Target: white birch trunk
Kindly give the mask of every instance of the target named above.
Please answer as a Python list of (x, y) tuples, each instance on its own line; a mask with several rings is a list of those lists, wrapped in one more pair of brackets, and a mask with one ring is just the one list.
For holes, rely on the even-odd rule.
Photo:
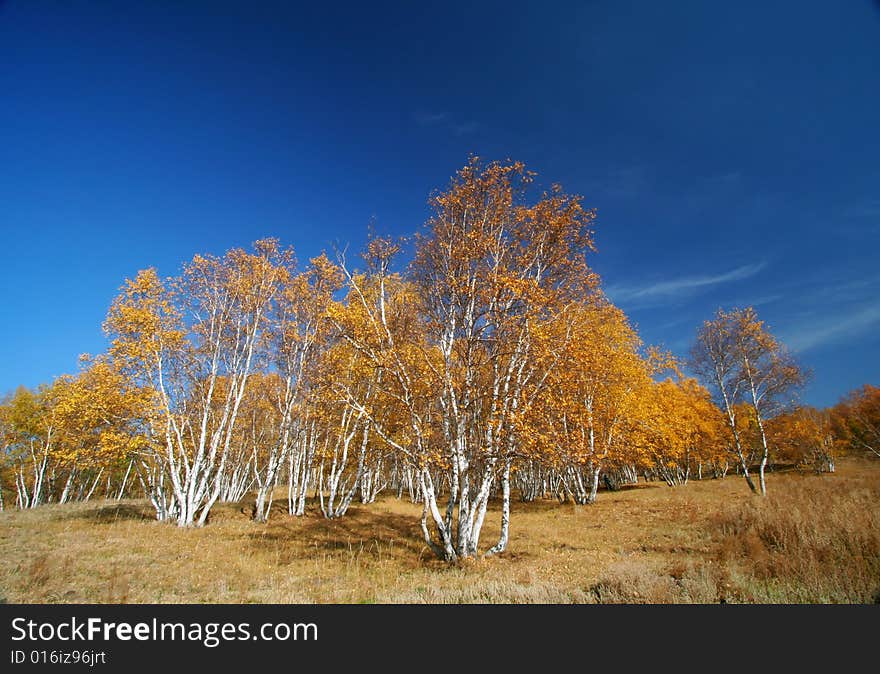
[(105, 468), (101, 467), (98, 472), (93, 482), (91, 487), (86, 495), (84, 500), (87, 502), (90, 499), (96, 488), (99, 480)]

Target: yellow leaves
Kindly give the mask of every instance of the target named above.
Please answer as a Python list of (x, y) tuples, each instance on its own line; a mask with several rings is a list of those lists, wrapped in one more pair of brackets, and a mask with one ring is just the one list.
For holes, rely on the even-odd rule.
[(697, 452), (711, 453), (723, 451), (723, 421), (719, 411), (712, 403), (707, 392), (693, 380), (682, 378), (656, 383), (651, 378), (661, 368), (671, 369), (678, 374), (677, 363), (669, 355), (650, 348), (645, 358), (639, 354), (640, 341), (622, 311), (603, 300), (570, 306), (567, 311), (566, 340), (538, 339), (535, 343), (549, 345), (564, 343), (561, 364), (551, 372), (546, 393), (540, 396), (531, 411), (528, 422), (534, 430), (522, 432), (522, 437), (532, 448), (529, 455), (551, 465), (580, 465), (599, 459), (611, 462), (645, 466), (659, 460), (663, 465), (673, 464)]
[(6, 446), (11, 447), (22, 443), (26, 444), (32, 439), (45, 439), (52, 425), (52, 409), (54, 405), (54, 392), (51, 386), (42, 385), (33, 391), (21, 386), (3, 400), (0, 406), (0, 431), (2, 435), (1, 439)]
[(182, 275), (176, 282), (182, 299), (194, 314), (208, 316), (222, 314), (247, 323), (251, 323), (267, 312), (269, 304), (290, 274), (295, 262), (293, 249), (280, 250), (277, 239), (263, 239), (254, 243), (254, 253), (249, 253), (241, 249), (232, 249), (221, 257), (196, 255), (190, 263), (184, 266)]
[[(531, 447), (531, 458), (539, 458), (551, 465), (584, 465), (591, 461), (616, 456), (628, 443), (624, 431), (634, 423), (643, 394), (650, 383), (648, 367), (638, 352), (640, 342), (621, 311), (612, 305), (591, 300), (571, 305), (550, 328), (536, 331), (534, 345), (537, 357), (551, 366), (546, 388), (530, 407), (528, 418), (521, 423), (520, 435)], [(546, 356), (537, 355), (547, 349)]]
[(104, 330), (112, 339), (111, 356), (138, 369), (151, 368), (154, 361), (164, 353), (180, 348), (184, 339), (184, 331), (181, 313), (174, 303), (174, 295), (159, 278), (154, 267), (138, 272), (134, 280), (127, 280), (120, 293), (113, 301), (104, 324)]
[(53, 441), (49, 453), (55, 461), (96, 466), (122, 458), (128, 453), (146, 447), (149, 443), (143, 427), (155, 412), (155, 398), (152, 390), (132, 387), (121, 372), (106, 358), (91, 359), (84, 356), (81, 371), (75, 376), (60, 376), (48, 390), (52, 393), (46, 399), (49, 406), (42, 415), (53, 424)]
[(832, 429), (832, 413), (808, 407), (799, 407), (779, 415), (767, 421), (765, 426), (768, 438), (776, 454), (775, 459), (805, 465), (818, 454), (823, 454), (828, 457), (832, 455), (834, 448), (834, 435)]
[(663, 350), (655, 346), (650, 346), (647, 351), (647, 362), (653, 376), (668, 371), (673, 373), (679, 378), (683, 377), (679, 361), (671, 352)]
[(531, 205), (525, 204), (525, 187), (533, 175), (520, 163), (492, 163), (484, 166), (474, 157), (452, 182), (447, 191), (431, 199), (434, 214), (427, 224), (427, 233), (419, 238), (412, 269), (431, 312), (453, 307), (465, 313), (472, 307), (471, 316), (495, 312), (498, 324), (512, 324), (526, 316), (541, 316), (553, 305), (583, 298), (595, 290), (598, 278), (586, 266), (584, 254), (592, 248), (591, 234), (587, 226), (595, 214), (582, 208), (579, 197), (569, 197), (558, 189)]
[(837, 445), (850, 451), (861, 453), (865, 451), (880, 455), (880, 387), (869, 385), (864, 386), (851, 392), (831, 410), (831, 421)]
[(668, 380), (653, 384), (653, 395), (649, 402), (649, 412), (640, 431), (640, 441), (653, 458), (664, 465), (679, 464), (684, 470), (689, 459), (711, 461), (724, 455), (726, 451), (723, 419), (720, 411), (711, 401), (707, 391), (692, 379), (681, 379), (677, 381)]
[(371, 270), (382, 271), (387, 271), (393, 259), (399, 252), (401, 248), (401, 243), (390, 237), (371, 236), (367, 244), (363, 257)]

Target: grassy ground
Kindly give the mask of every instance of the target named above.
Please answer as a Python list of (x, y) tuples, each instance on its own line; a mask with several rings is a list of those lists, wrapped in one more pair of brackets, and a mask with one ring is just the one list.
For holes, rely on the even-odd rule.
[[(315, 510), (298, 519), (278, 511), (266, 526), (249, 522), (244, 505), (220, 505), (206, 528), (185, 530), (151, 521), (151, 511), (141, 502), (97, 502), (0, 513), (0, 601), (43, 603), (255, 603), (580, 602), (775, 602), (862, 603), (880, 601), (880, 463), (841, 462), (835, 475), (770, 474), (766, 500), (751, 495), (741, 477), (695, 482), (674, 489), (655, 482), (600, 496), (593, 506), (560, 505), (556, 502), (514, 503), (509, 551), (498, 557), (454, 567), (434, 561), (419, 537), (417, 506), (388, 497), (368, 507), (354, 507), (342, 521), (326, 521)], [(495, 522), (486, 524), (483, 542), (487, 548), (498, 537)]]

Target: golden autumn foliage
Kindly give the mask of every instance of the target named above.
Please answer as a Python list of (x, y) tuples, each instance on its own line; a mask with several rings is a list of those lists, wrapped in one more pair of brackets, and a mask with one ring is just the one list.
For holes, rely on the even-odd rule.
[(621, 311), (602, 299), (594, 299), (591, 303), (576, 305), (569, 310), (565, 328), (567, 335), (559, 366), (550, 373), (546, 391), (530, 409), (524, 424), (523, 435), (530, 457), (562, 471), (564, 483), (577, 502), (586, 503), (595, 500), (599, 474), (603, 467), (622, 461), (638, 462), (639, 457), (632, 455), (631, 435), (643, 413), (644, 393), (650, 386), (650, 372), (646, 361), (639, 353), (641, 342)]
[(858, 454), (866, 453), (875, 456), (880, 456), (880, 387), (867, 385), (850, 393), (838, 404), (831, 409), (831, 421), (834, 434), (841, 449)]
[(778, 460), (795, 464), (800, 468), (808, 468), (818, 472), (834, 472), (836, 450), (830, 412), (809, 407), (800, 407), (791, 411), (778, 415), (767, 422), (768, 436), (775, 450)]
[(652, 385), (653, 395), (647, 400), (649, 409), (641, 438), (644, 451), (650, 459), (650, 463), (669, 485), (686, 483), (694, 471), (701, 475), (703, 467), (714, 467), (723, 462), (727, 451), (724, 422), (721, 413), (711, 400), (709, 393), (693, 379), (686, 378), (676, 381), (669, 379)]
[(155, 413), (156, 402), (154, 391), (146, 387), (132, 387), (124, 376), (105, 358), (83, 357), (83, 370), (76, 377), (64, 376), (55, 381), (55, 417), (58, 428), (58, 445), (54, 454), (59, 461), (73, 465), (94, 467), (116, 463), (127, 459), (133, 454), (149, 451), (151, 443), (149, 428), (150, 419)]
[[(757, 492), (749, 474), (757, 463), (763, 493), (765, 467), (771, 459), (833, 470), (834, 455), (844, 447), (876, 450), (878, 388), (866, 387), (830, 412), (791, 408), (792, 394), (806, 375), (752, 309), (721, 311), (700, 328), (689, 366), (699, 379), (688, 378), (673, 355), (645, 345), (625, 313), (609, 301), (587, 259), (594, 251), (595, 212), (557, 185), (538, 193), (534, 174), (519, 162), (483, 162), (474, 156), (429, 203), (431, 214), (415, 241), (413, 258), (402, 265), (403, 241), (372, 235), (361, 256), (362, 269), (352, 269), (342, 252), (335, 262), (323, 253), (299, 268), (292, 250), (269, 238), (219, 256), (195, 255), (176, 276), (162, 279), (154, 268), (142, 270), (120, 288), (103, 324), (110, 341), (107, 354), (84, 360), (81, 372), (34, 391), (18, 390), (0, 403), (0, 433), (4, 448), (0, 477), (23, 509), (49, 500), (86, 499), (100, 486), (105, 496), (144, 495), (160, 519), (186, 526), (206, 525), (215, 503), (250, 501), (252, 519), (265, 524), (286, 487), (287, 515), (304, 515), (308, 503), (330, 520), (344, 516), (353, 502), (372, 503), (386, 487), (420, 505), (419, 531), (426, 547), (448, 562), (505, 552), (510, 539), (512, 491), (525, 501), (548, 497), (594, 504), (601, 486), (611, 490), (645, 479), (679, 486), (707, 475), (724, 478), (732, 461)], [(489, 519), (495, 543), (482, 545), (481, 533)]]

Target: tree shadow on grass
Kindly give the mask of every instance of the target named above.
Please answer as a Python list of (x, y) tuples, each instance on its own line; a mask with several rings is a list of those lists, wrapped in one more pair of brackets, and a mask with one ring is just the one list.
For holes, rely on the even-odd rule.
[[(512, 512), (534, 512), (549, 511), (570, 508), (588, 508), (593, 504), (578, 504), (571, 498), (563, 502), (556, 498), (541, 498), (530, 501), (523, 501), (517, 498), (512, 498), (511, 505)], [(665, 483), (657, 482), (655, 483), (645, 483), (621, 485), (615, 490), (610, 490), (604, 487), (600, 487), (596, 503), (602, 502), (617, 493), (656, 489), (662, 487), (666, 487)], [(489, 511), (500, 510), (500, 500), (496, 502), (490, 501)]]
[(372, 510), (368, 507), (358, 507), (352, 506), (344, 517), (331, 520), (324, 518), (319, 511), (309, 510), (305, 515), (293, 518), (285, 513), (273, 516), (267, 525), (257, 525), (260, 529), (244, 534), (248, 544), (265, 552), (276, 553), (281, 563), (288, 563), (294, 559), (322, 554), (348, 559), (354, 554), (377, 560), (393, 557), (398, 561), (415, 567), (432, 558), (424, 545), (418, 520), (409, 515)]
[[(617, 492), (621, 492), (637, 490), (653, 489), (667, 486), (665, 483), (658, 481), (649, 483), (641, 482), (637, 484), (625, 484), (619, 485), (615, 491)], [(607, 488), (600, 490), (609, 493), (615, 493)]]
[(107, 524), (122, 520), (155, 520), (154, 510), (149, 505), (134, 503), (110, 503), (80, 508), (66, 515), (64, 519), (88, 520), (97, 523)]

